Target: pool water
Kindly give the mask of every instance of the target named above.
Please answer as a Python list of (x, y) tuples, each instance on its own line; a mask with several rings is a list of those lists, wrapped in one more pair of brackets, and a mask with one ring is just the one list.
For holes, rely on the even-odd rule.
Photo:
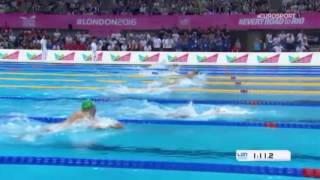
[[(249, 127), (192, 126), (165, 124), (124, 124), (124, 130), (112, 130), (96, 131), (80, 125), (57, 133), (41, 133), (42, 128), (49, 124), (33, 120), (27, 117), (66, 117), (78, 110), (82, 99), (93, 98), (97, 100), (97, 114), (105, 123), (111, 119), (187, 121), (288, 122), (300, 122), (317, 123), (320, 97), (320, 68), (314, 67), (195, 67), (191, 66), (181, 67), (177, 73), (161, 68), (148, 69), (142, 66), (74, 65), (28, 64), (0, 63), (0, 71), (0, 156), (66, 157), (79, 158), (129, 160), (210, 163), (242, 165), (268, 165), (277, 167), (320, 168), (320, 131), (316, 129), (292, 129)], [(139, 179), (144, 180), (152, 178), (156, 180), (165, 179), (226, 179), (256, 180), (269, 179), (299, 179), (291, 177), (218, 173), (153, 170), (121, 169), (12, 165), (0, 165), (0, 179), (58, 179), (103, 179), (107, 178), (118, 179)], [(290, 150), (292, 154), (292, 162), (237, 162), (235, 158), (236, 149)], [(202, 73), (193, 80), (183, 79), (173, 86), (170, 79), (177, 79), (191, 69), (197, 69)], [(278, 105), (263, 105), (252, 102), (278, 102)]]

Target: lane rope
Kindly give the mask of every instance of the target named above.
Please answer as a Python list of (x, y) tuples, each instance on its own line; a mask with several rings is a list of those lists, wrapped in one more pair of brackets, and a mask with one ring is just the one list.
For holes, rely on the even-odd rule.
[[(169, 120), (170, 119), (163, 120), (155, 119), (151, 120), (135, 119), (119, 119), (118, 121), (125, 124), (129, 124), (152, 125), (179, 125), (202, 126), (219, 126), (242, 127), (250, 127), (271, 128), (275, 128), (298, 129), (320, 129), (320, 123), (316, 122), (311, 123), (297, 122), (271, 122), (273, 121), (258, 122), (246, 121), (248, 122), (241, 121), (235, 122), (237, 121), (231, 121), (217, 120), (207, 121), (185, 120), (173, 120), (175, 119)], [(37, 121), (45, 123), (58, 123), (62, 122), (66, 120), (66, 118), (58, 117), (41, 117), (29, 116), (28, 119)], [(0, 118), (1, 119), (21, 118), (21, 116), (2, 115)]]
[[(208, 85), (219, 86), (285, 86), (298, 87), (305, 86), (318, 87), (320, 86), (320, 82), (245, 82), (235, 81), (231, 82), (219, 81), (207, 81), (202, 84)], [(141, 81), (144, 83), (151, 83), (158, 82), (155, 80), (149, 80), (145, 81)]]
[(86, 167), (109, 168), (132, 169), (157, 170), (178, 171), (210, 172), (223, 173), (246, 174), (277, 176), (299, 177), (316, 178), (320, 178), (320, 169), (310, 168), (299, 168), (285, 167), (265, 166), (243, 165), (225, 164), (203, 163), (180, 162), (160, 161), (148, 161), (126, 160), (93, 159), (72, 158), (56, 157), (41, 157), (19, 156), (0, 156), (0, 164), (5, 165), (24, 165), (47, 166), (55, 166), (78, 167)]
[(188, 100), (184, 99), (168, 99), (136, 97), (112, 97), (108, 98), (104, 97), (38, 97), (18, 96), (0, 96), (0, 99), (17, 100), (24, 101), (22, 100), (39, 101), (54, 101), (65, 100), (82, 101), (88, 98), (94, 101), (103, 103), (115, 101), (126, 100), (143, 100), (156, 103), (163, 104), (187, 104), (191, 102), (195, 104), (203, 104), (214, 105), (218, 104), (225, 105), (268, 105), (287, 106), (320, 106), (320, 101), (307, 100), (285, 101), (281, 101), (259, 100), (202, 100), (192, 99)]

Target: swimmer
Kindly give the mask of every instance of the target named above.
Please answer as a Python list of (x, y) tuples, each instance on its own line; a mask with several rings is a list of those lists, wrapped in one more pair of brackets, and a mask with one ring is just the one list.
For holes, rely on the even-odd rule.
[(180, 69), (179, 65), (175, 64), (174, 64), (169, 67), (169, 71), (175, 73), (179, 73), (179, 69)]
[(108, 125), (100, 124), (98, 120), (97, 120), (95, 116), (96, 114), (96, 108), (95, 103), (88, 99), (84, 101), (81, 106), (81, 110), (75, 113), (71, 116), (65, 121), (61, 123), (51, 127), (46, 130), (49, 131), (55, 131), (69, 127), (73, 124), (77, 122), (83, 121), (87, 121), (90, 123), (90, 127), (92, 128), (99, 129), (103, 129), (110, 128), (119, 129), (123, 128), (122, 124), (118, 122), (114, 124), (110, 125)]
[(171, 112), (167, 114), (167, 118), (168, 117), (183, 119), (190, 118), (194, 118), (202, 116), (213, 116), (222, 115), (226, 113), (226, 111), (222, 109), (218, 108), (215, 108), (200, 114), (195, 111), (194, 112), (190, 111), (182, 112), (184, 111)]
[(190, 79), (192, 79), (200, 73), (196, 70), (191, 70), (193, 71), (188, 71), (186, 77)]
[(190, 71), (188, 71), (186, 75), (182, 77), (175, 79), (171, 79), (167, 80), (167, 84), (172, 85), (176, 85), (180, 83), (182, 81), (186, 79), (193, 80), (199, 73), (198, 71), (194, 70)]

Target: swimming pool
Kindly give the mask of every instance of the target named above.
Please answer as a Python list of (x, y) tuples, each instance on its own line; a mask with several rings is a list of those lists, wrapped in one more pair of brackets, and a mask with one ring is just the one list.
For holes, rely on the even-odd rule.
[[(320, 137), (318, 113), (320, 102), (320, 67), (216, 67), (182, 66), (177, 73), (161, 68), (147, 69), (143, 66), (103, 65), (72, 65), (0, 63), (0, 91), (1, 107), (0, 146), (0, 162), (5, 162), (5, 156), (71, 158), (96, 160), (103, 159), (153, 162), (152, 166), (147, 163), (143, 165), (118, 161), (108, 167), (119, 167), (117, 168), (44, 166), (30, 165), (14, 165), (2, 164), (0, 170), (0, 179), (19, 179), (23, 178), (34, 179), (55, 179), (59, 178), (66, 179), (74, 178), (81, 179), (100, 179), (108, 177), (115, 179), (233, 179), (294, 179), (295, 177), (264, 175), (252, 175), (189, 171), (168, 171), (168, 169), (178, 169), (182, 166), (190, 170), (208, 163), (217, 165), (224, 164), (248, 168), (252, 166), (266, 166), (292, 168), (320, 168)], [(58, 133), (36, 136), (41, 128), (51, 122), (60, 121), (78, 109), (82, 100), (90, 97), (97, 102), (98, 116), (106, 120), (110, 118), (125, 121), (125, 129), (121, 130), (95, 131), (80, 127)], [(234, 152), (238, 149), (272, 149), (290, 150), (293, 156), (291, 162), (274, 163), (241, 163), (236, 161)], [(175, 79), (193, 68), (203, 73), (194, 81), (185, 80), (174, 86), (156, 83), (168, 79)], [(269, 122), (279, 128), (267, 128)], [(183, 113), (183, 119), (174, 115)], [(169, 163), (187, 163), (180, 165)], [(163, 161), (167, 163), (156, 166)]]

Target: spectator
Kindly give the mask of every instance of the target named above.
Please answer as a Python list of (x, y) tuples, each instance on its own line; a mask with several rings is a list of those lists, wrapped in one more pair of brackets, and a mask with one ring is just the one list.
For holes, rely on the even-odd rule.
[(92, 61), (97, 61), (97, 52), (98, 50), (97, 41), (95, 37), (93, 37), (92, 40), (90, 47), (91, 53)]
[(276, 52), (283, 52), (284, 49), (283, 46), (279, 43), (277, 44), (273, 47), (273, 51)]
[(254, 52), (261, 52), (263, 47), (262, 48), (263, 44), (263, 43), (261, 39), (260, 38), (256, 38), (254, 44)]
[(61, 35), (60, 31), (57, 29), (56, 30), (53, 34), (53, 35), (55, 39), (59, 39)]
[(45, 35), (43, 35), (42, 39), (40, 41), (42, 53), (41, 52), (42, 57), (41, 58), (42, 60), (46, 60), (47, 58), (47, 39)]
[(163, 48), (164, 51), (173, 51), (174, 45), (174, 40), (169, 35), (165, 35), (165, 38), (162, 40)]
[(271, 33), (267, 33), (266, 36), (266, 50), (268, 51), (272, 51), (273, 45), (273, 35)]
[(288, 33), (286, 39), (286, 47), (289, 52), (291, 52), (295, 51), (295, 38), (294, 34), (290, 33)]
[(232, 49), (232, 52), (240, 52), (241, 50), (241, 43), (239, 38), (238, 38), (235, 43)]
[(84, 43), (77, 40), (75, 46), (74, 50), (87, 50), (87, 48), (85, 44)]
[(153, 50), (156, 51), (160, 51), (162, 46), (162, 42), (160, 38), (157, 36), (156, 35), (153, 39)]

